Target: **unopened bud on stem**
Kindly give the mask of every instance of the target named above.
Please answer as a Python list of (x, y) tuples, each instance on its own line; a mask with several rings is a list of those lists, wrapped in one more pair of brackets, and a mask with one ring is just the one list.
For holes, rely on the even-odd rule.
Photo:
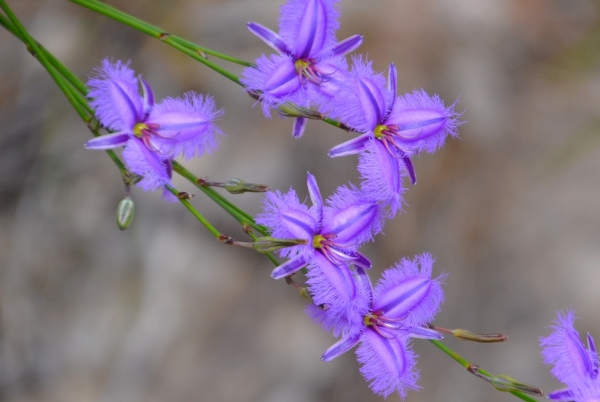
[(505, 334), (476, 334), (471, 332), (467, 330), (459, 329), (451, 330), (451, 334), (457, 338), (462, 340), (466, 340), (485, 343), (503, 342), (509, 339)]
[(307, 241), (303, 239), (281, 239), (275, 238), (268, 236), (256, 238), (253, 244), (253, 248), (257, 251), (261, 253), (269, 253), (283, 248), (290, 247), (302, 244), (306, 244)]
[(278, 109), (281, 114), (288, 117), (302, 117), (310, 119), (322, 119), (323, 115), (317, 111), (307, 108), (299, 106), (297, 104), (290, 102), (286, 102), (286, 103), (279, 105)]
[(134, 213), (135, 207), (134, 203), (132, 199), (127, 197), (119, 202), (116, 213), (116, 218), (117, 224), (120, 230), (124, 230), (129, 227), (132, 222), (134, 218)]
[(241, 194), (247, 192), (265, 192), (269, 190), (269, 186), (261, 184), (249, 183), (237, 178), (226, 181), (223, 186), (229, 193), (236, 194)]

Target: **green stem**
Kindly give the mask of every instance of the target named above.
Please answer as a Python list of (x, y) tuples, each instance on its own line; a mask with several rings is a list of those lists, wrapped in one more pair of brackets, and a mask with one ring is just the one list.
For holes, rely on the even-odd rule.
[[(451, 349), (441, 342), (436, 340), (428, 340), (434, 345), (445, 353), (454, 360), (460, 364), (466, 369), (469, 370), (472, 366), (472, 364), (457, 353)], [(517, 391), (510, 391), (510, 393), (524, 401), (531, 402), (537, 402), (537, 400), (521, 392)], [(492, 375), (479, 367), (479, 373), (480, 373), (486, 376), (492, 377)]]
[(222, 236), (220, 232), (188, 201), (189, 200), (178, 197), (179, 193), (175, 188), (165, 185), (165, 188), (178, 198), (181, 203), (196, 217), (199, 222), (203, 225), (218, 239)]
[(174, 160), (172, 163), (174, 171), (192, 183), (217, 204), (242, 224), (246, 224), (265, 236), (269, 235), (268, 231), (264, 226), (256, 224), (252, 216), (239, 208), (213, 189), (199, 184), (199, 178), (194, 175), (179, 163)]
[[(28, 33), (9, 7), (5, 4), (4, 0), (0, 0), (0, 8), (7, 14), (8, 20), (0, 15), (0, 24), (24, 43), (27, 47), (28, 51), (37, 59), (48, 72), (82, 120), (84, 121), (94, 136), (99, 136), (98, 130), (91, 126), (93, 112), (86, 100), (84, 96), (87, 90), (84, 84), (49, 52), (35, 41)], [(128, 171), (115, 153), (111, 150), (106, 151), (120, 171), (122, 175)]]
[(207, 59), (202, 55), (209, 54), (247, 66), (251, 66), (251, 64), (197, 45), (180, 37), (171, 34), (157, 27), (98, 1), (86, 0), (69, 0), (72, 2), (80, 5), (98, 13), (106, 16), (147, 34), (164, 42), (200, 62), (239, 85), (243, 85), (236, 75), (212, 62)]

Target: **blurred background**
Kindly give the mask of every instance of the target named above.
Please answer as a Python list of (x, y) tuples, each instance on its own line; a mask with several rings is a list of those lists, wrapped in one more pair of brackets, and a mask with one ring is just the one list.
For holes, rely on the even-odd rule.
[[(219, 244), (181, 205), (162, 202), (158, 192), (149, 194), (133, 189), (137, 217), (131, 227), (121, 233), (115, 223), (115, 208), (125, 194), (119, 173), (105, 153), (86, 151), (82, 145), (91, 135), (47, 74), (17, 39), (0, 29), (0, 399), (4, 401), (378, 401), (360, 375), (353, 352), (325, 364), (318, 359), (334, 339), (303, 315), (304, 302), (293, 288), (268, 277), (272, 267), (264, 256)], [(542, 363), (538, 343), (559, 310), (576, 309), (578, 330), (600, 336), (600, 4), (584, 0), (342, 0), (339, 39), (358, 33), (366, 35), (360, 52), (373, 59), (375, 68), (384, 72), (391, 61), (398, 67), (400, 93), (422, 87), (451, 103), (460, 96), (458, 108), (467, 124), (460, 127), (460, 139), (451, 140), (435, 154), (415, 158), (419, 184), (407, 190), (405, 212), (386, 224), (385, 233), (362, 250), (374, 261), (372, 278), (401, 258), (429, 251), (436, 257), (435, 273), (447, 272), (446, 301), (436, 325), (510, 335), (506, 344), (483, 345), (447, 339), (447, 344), (475, 364), (495, 374), (506, 374), (549, 391), (561, 387)], [(185, 163), (196, 175), (220, 182), (236, 176), (286, 191), (291, 185), (305, 198), (306, 171), (316, 174), (324, 197), (349, 180), (357, 182), (356, 157), (329, 159), (325, 152), (349, 135), (320, 122), (310, 122), (302, 140), (291, 138), (291, 119), (265, 119), (259, 107), (236, 85), (161, 42), (67, 1), (7, 0), (32, 34), (83, 80), (104, 57), (126, 60), (153, 85), (158, 99), (191, 90), (212, 94), (226, 113), (218, 124), (227, 135), (215, 155)], [(207, 47), (251, 61), (270, 49), (246, 30), (246, 21), (254, 21), (276, 29), (280, 0), (112, 0), (107, 3)], [(421, 392), (410, 392), (406, 401), (517, 401), (471, 375), (425, 340), (417, 342)], [(245, 236), (236, 222), (190, 185), (176, 177), (177, 189), (197, 194), (192, 203), (223, 232), (243, 240)], [(224, 194), (253, 214), (260, 211), (262, 194), (235, 195)], [(239, 73), (239, 67), (220, 63)]]

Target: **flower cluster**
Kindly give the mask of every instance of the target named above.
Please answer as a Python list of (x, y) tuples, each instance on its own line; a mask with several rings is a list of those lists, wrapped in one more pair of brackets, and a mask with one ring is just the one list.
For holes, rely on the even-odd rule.
[(567, 385), (567, 387), (553, 392), (547, 395), (547, 399), (558, 401), (591, 402), (600, 400), (600, 379), (598, 378), (600, 362), (593, 337), (588, 332), (587, 337), (587, 348), (581, 341), (578, 333), (574, 327), (575, 316), (574, 312), (570, 311), (565, 314), (559, 312), (551, 336), (540, 338), (540, 344), (542, 348), (542, 354), (545, 363), (553, 365), (551, 372), (557, 379)]
[[(281, 9), (278, 34), (255, 22), (248, 23), (249, 30), (279, 52), (269, 57), (262, 55), (254, 66), (244, 69), (242, 80), (247, 90), (261, 102), (266, 116), (273, 107), (283, 114), (294, 104), (300, 109), (310, 107), (337, 120), (359, 136), (330, 149), (329, 157), (358, 154), (361, 186), (341, 186), (324, 203), (314, 177), (309, 172), (307, 183), (311, 206), (301, 203), (292, 188), (286, 193), (270, 192), (266, 195), (263, 212), (257, 216), (256, 222), (267, 227), (275, 238), (293, 240), (292, 246), (279, 250), (280, 256), (289, 258), (272, 272), (272, 277), (278, 279), (289, 276), (305, 267), (308, 290), (312, 300), (306, 311), (311, 318), (340, 340), (323, 354), (322, 360), (329, 361), (359, 344), (356, 352), (362, 373), (375, 393), (386, 396), (395, 391), (404, 397), (407, 390), (417, 388), (416, 356), (410, 347), (410, 338), (441, 339), (441, 335), (427, 326), (433, 319), (443, 299), (441, 284), (443, 278), (432, 279), (433, 257), (425, 253), (412, 260), (405, 259), (385, 272), (374, 289), (367, 273), (372, 263), (359, 250), (360, 246), (382, 231), (385, 218), (393, 218), (402, 205), (403, 181), (406, 176), (416, 185), (416, 177), (411, 158), (422, 151), (432, 152), (441, 146), (448, 135), (455, 137), (460, 123), (454, 105), (446, 106), (437, 95), (429, 96), (422, 89), (402, 96), (397, 95), (397, 73), (394, 65), (390, 63), (387, 79), (372, 69), (372, 63), (359, 56), (353, 57), (351, 68), (343, 57), (361, 45), (362, 36), (355, 35), (339, 43), (334, 35), (339, 26), (335, 0), (290, 0)], [(296, 118), (292, 135), (301, 137), (309, 113)]]
[[(155, 105), (154, 95), (150, 86), (141, 76), (137, 76), (127, 63), (104, 60), (94, 76), (88, 81), (90, 104), (103, 127), (114, 133), (93, 138), (84, 144), (87, 149), (104, 150), (125, 146), (122, 156), (128, 169), (143, 177), (137, 184), (146, 191), (154, 190), (171, 184), (172, 169), (171, 160), (180, 154), (187, 159), (213, 151), (217, 145), (216, 138), (221, 132), (212, 121), (223, 114), (222, 110), (216, 110), (214, 100), (209, 96), (204, 96), (189, 92), (182, 98), (167, 98)], [(171, 193), (163, 189), (163, 198), (172, 199)], [(140, 86), (142, 91), (141, 96), (139, 90)]]

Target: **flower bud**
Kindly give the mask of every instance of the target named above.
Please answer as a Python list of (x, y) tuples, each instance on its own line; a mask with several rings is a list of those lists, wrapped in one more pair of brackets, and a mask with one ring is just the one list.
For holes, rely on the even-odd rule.
[(485, 343), (504, 342), (509, 338), (503, 334), (476, 334), (471, 332), (467, 330), (460, 329), (456, 329), (449, 332), (458, 339)]
[(317, 111), (307, 108), (299, 106), (297, 104), (290, 102), (285, 103), (278, 106), (278, 111), (283, 115), (289, 117), (302, 117), (310, 119), (322, 119), (323, 115)]
[(498, 390), (502, 392), (506, 392), (519, 391), (524, 393), (538, 396), (542, 396), (544, 394), (540, 389), (527, 384), (521, 383), (512, 378), (505, 375), (498, 375), (491, 378), (491, 384)]
[(247, 192), (265, 192), (269, 190), (269, 188), (267, 185), (248, 183), (238, 178), (234, 178), (225, 182), (223, 187), (230, 193), (235, 194), (241, 194)]
[(268, 236), (256, 238), (253, 244), (253, 248), (257, 251), (261, 253), (269, 253), (283, 248), (290, 247), (302, 244), (306, 244), (307, 241), (302, 239), (281, 239), (275, 238)]
[(116, 213), (116, 218), (117, 224), (120, 230), (123, 230), (130, 226), (134, 218), (134, 204), (133, 200), (129, 197), (125, 197), (124, 199), (119, 202)]

